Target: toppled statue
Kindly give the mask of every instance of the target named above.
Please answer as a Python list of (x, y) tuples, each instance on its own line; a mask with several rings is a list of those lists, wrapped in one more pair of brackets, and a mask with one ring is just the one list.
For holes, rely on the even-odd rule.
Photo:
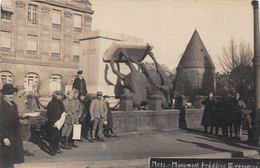
[[(109, 62), (112, 70), (114, 74), (116, 74), (118, 78), (117, 83), (115, 86), (115, 92), (116, 98), (123, 94), (128, 94), (132, 95), (133, 99), (133, 107), (140, 109), (140, 107), (146, 106), (149, 102), (149, 98), (154, 95), (158, 95), (162, 97), (162, 108), (166, 109), (171, 107), (172, 103), (170, 90), (172, 86), (170, 83), (168, 78), (160, 65), (156, 60), (152, 52), (151, 53), (152, 48), (149, 44), (141, 46), (137, 44), (131, 48), (131, 46), (124, 43), (121, 44), (127, 47), (117, 46), (113, 43), (111, 47), (115, 47), (107, 52), (103, 58), (105, 62)], [(141, 62), (148, 54), (154, 62), (156, 69), (155, 71), (149, 69)], [(120, 63), (124, 63), (130, 68), (131, 72), (127, 74), (123, 74), (120, 70)], [(140, 71), (133, 65), (135, 63), (139, 67)], [(115, 67), (115, 62), (117, 66), (117, 70)], [(121, 83), (122, 80), (123, 86)], [(110, 57), (107, 56), (110, 55)]]
[(122, 51), (121, 55), (127, 59), (126, 65), (127, 64), (131, 71), (129, 74), (125, 75), (115, 69), (114, 64), (115, 63), (113, 57), (110, 61), (110, 65), (112, 69), (112, 70), (118, 77), (118, 78), (122, 80), (124, 85), (123, 85), (125, 89), (128, 93), (124, 93), (127, 94), (132, 94), (133, 98), (133, 105), (137, 108), (142, 105), (148, 104), (147, 103), (147, 91), (146, 89), (148, 85), (148, 83), (144, 74), (136, 69), (133, 64), (130, 60), (130, 58), (125, 52), (123, 53)]

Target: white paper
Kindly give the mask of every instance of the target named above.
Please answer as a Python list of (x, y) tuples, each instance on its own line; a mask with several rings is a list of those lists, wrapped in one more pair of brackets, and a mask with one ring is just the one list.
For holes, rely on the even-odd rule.
[(57, 121), (56, 121), (55, 125), (57, 126), (58, 130), (60, 130), (64, 123), (65, 122), (66, 114), (67, 113), (63, 112), (60, 119)]
[(75, 140), (80, 140), (81, 138), (81, 124), (74, 124), (73, 129), (73, 135), (72, 139)]

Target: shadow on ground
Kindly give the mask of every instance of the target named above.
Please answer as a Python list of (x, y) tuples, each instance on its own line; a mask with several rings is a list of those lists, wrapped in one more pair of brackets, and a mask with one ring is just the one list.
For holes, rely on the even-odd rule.
[(32, 133), (31, 137), (29, 141), (35, 144), (43, 151), (49, 154), (50, 149), (49, 148), (48, 144), (49, 140), (47, 135), (48, 133), (46, 131), (46, 126), (42, 126), (40, 129), (32, 128), (31, 129), (31, 133)]
[[(258, 151), (259, 154), (260, 152), (260, 148), (256, 146), (251, 146), (246, 142), (248, 141), (241, 141), (231, 138), (218, 135), (207, 134), (202, 131), (192, 129), (188, 129), (184, 132), (195, 134), (200, 136), (196, 136), (196, 138), (213, 142), (221, 143), (238, 148), (248, 150), (254, 150)], [(241, 152), (239, 151), (229, 150), (216, 147), (203, 143), (188, 141), (187, 141), (179, 139), (176, 140), (182, 142), (187, 143), (194, 144), (199, 147), (204, 148), (205, 148), (220, 152), (230, 152), (232, 153), (232, 157), (239, 157)]]

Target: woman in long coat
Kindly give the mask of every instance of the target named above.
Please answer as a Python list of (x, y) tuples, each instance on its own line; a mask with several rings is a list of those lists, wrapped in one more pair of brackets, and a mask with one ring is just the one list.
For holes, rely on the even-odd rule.
[(12, 102), (15, 89), (12, 84), (5, 84), (2, 90), (1, 91), (3, 94), (4, 99), (1, 100), (0, 111), (0, 132), (2, 145), (1, 146), (1, 167), (6, 168), (13, 168), (13, 164), (19, 163), (23, 163), (24, 162), (23, 149), (21, 136), (20, 123), (17, 108), (14, 102), (13, 101)]
[(219, 97), (217, 97), (215, 101), (215, 107), (213, 111), (212, 112), (211, 120), (212, 122), (211, 128), (211, 132), (213, 132), (213, 128), (215, 127), (215, 134), (218, 135), (219, 129), (220, 126), (221, 128), (222, 124), (222, 120), (221, 120), (222, 118), (221, 117), (223, 109), (223, 102), (221, 98)]
[(215, 109), (215, 101), (213, 99), (213, 95), (212, 91), (209, 95), (209, 97), (203, 101), (202, 102), (203, 105), (205, 105), (205, 107), (203, 115), (202, 122), (201, 124), (203, 125), (205, 129), (205, 133), (209, 132), (207, 131), (207, 127), (212, 126), (212, 113)]

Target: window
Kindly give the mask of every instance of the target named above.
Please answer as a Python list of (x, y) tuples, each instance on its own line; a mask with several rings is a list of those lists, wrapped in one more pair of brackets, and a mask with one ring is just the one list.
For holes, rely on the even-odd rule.
[(56, 91), (61, 91), (62, 89), (62, 77), (60, 75), (54, 74), (56, 75), (51, 75), (49, 83), (49, 88), (50, 94), (52, 94)]
[(4, 49), (2, 48), (6, 49), (10, 49), (11, 47), (11, 32), (9, 32), (1, 31), (1, 49)]
[(52, 12), (52, 22), (53, 26), (60, 27), (61, 23), (61, 11), (57, 10), (54, 9)]
[(79, 42), (74, 42), (73, 51), (73, 58), (74, 60), (79, 61), (79, 51), (80, 47), (79, 46)]
[(1, 4), (1, 19), (6, 20), (11, 20), (11, 17), (13, 13), (12, 1), (10, 0), (3, 0)]
[(27, 50), (27, 54), (29, 54), (31, 56), (36, 56), (37, 50), (37, 36), (33, 35), (28, 35)]
[(27, 94), (37, 94), (38, 92), (39, 81), (39, 77), (38, 74), (34, 73), (30, 73), (26, 74), (24, 81), (24, 85), (25, 91)]
[(60, 57), (60, 48), (61, 44), (60, 39), (52, 39), (52, 58), (57, 59), (61, 58)]
[(37, 51), (37, 36), (33, 35), (28, 35), (28, 37), (27, 50), (36, 51)]
[(81, 28), (82, 28), (81, 22), (82, 18), (81, 15), (74, 14), (74, 31), (78, 31), (81, 32)]
[(29, 4), (28, 7), (28, 20), (29, 24), (37, 24), (37, 6), (35, 5)]
[(13, 74), (11, 72), (5, 71), (1, 71), (0, 74), (0, 79), (1, 77), (0, 84), (0, 88), (2, 88), (4, 84), (13, 84)]
[(6, 20), (11, 20), (12, 12), (1, 10), (1, 19)]

